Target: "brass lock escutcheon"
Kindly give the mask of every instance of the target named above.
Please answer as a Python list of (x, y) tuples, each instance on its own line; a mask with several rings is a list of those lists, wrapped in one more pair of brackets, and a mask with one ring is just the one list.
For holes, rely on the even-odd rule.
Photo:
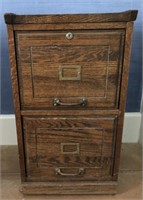
[(73, 33), (69, 32), (66, 34), (66, 39), (71, 40), (73, 37), (74, 36)]

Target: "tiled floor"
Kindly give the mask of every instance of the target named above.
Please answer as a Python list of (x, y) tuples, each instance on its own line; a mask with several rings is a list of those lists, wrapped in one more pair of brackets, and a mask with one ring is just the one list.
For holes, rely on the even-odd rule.
[[(118, 193), (115, 195), (50, 195), (44, 196), (46, 195), (36, 196), (32, 195), (30, 196), (26, 196), (20, 193), (19, 191), (20, 181), (20, 177), (19, 173), (9, 173), (5, 170), (4, 172), (4, 165), (2, 165), (3, 172), (2, 176), (1, 193), (1, 199), (4, 200), (32, 200), (30, 199), (37, 200), (74, 200), (81, 200), (79, 199), (86, 200), (117, 200), (115, 199), (124, 200), (141, 200), (143, 199), (142, 192), (142, 151), (140, 145), (136, 144), (123, 144), (122, 147), (121, 161), (120, 166), (120, 170), (118, 188)], [(6, 155), (3, 159), (3, 153), (2, 155), (2, 162), (5, 158), (6, 161)]]

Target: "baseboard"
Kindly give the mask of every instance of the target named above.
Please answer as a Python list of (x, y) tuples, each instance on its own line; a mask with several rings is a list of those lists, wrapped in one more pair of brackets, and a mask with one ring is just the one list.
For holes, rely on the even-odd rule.
[(124, 123), (123, 130), (123, 135), (122, 142), (125, 143), (138, 143), (140, 138), (140, 134), (141, 118), (141, 113), (139, 112), (134, 112), (132, 113), (125, 113)]
[[(123, 137), (122, 142), (125, 143), (138, 143), (140, 136), (141, 115), (141, 114), (142, 113), (138, 112), (136, 113), (125, 113), (124, 127), (123, 132)], [(0, 145), (17, 145), (16, 129), (15, 124), (15, 115), (1, 115), (0, 118)]]
[(16, 127), (15, 124), (15, 115), (0, 115), (0, 145), (17, 145)]

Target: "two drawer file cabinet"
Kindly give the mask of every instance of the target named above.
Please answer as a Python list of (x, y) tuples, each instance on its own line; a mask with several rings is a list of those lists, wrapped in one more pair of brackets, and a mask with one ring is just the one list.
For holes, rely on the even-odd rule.
[(121, 143), (125, 105), (131, 47), (133, 21), (136, 19), (137, 13), (136, 9), (120, 13), (87, 14), (45, 15), (25, 15), (5, 14), (5, 21), (7, 25), (12, 83), (16, 120), (19, 154), (22, 184), (21, 185), (21, 191), (25, 194), (114, 194), (117, 190), (117, 183), (119, 167)]

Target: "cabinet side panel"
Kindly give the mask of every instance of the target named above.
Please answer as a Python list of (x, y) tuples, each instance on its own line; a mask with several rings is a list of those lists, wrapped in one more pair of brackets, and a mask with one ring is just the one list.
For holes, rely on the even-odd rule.
[(12, 87), (13, 93), (14, 105), (16, 121), (17, 135), (18, 142), (19, 156), (20, 165), (21, 173), (21, 180), (24, 181), (25, 179), (25, 168), (24, 155), (23, 140), (22, 131), (22, 127), (20, 111), (20, 103), (19, 94), (18, 81), (17, 77), (16, 62), (15, 53), (14, 37), (13, 26), (11, 25), (7, 25), (8, 38), (9, 50), (10, 61), (11, 69), (11, 71)]
[(126, 97), (128, 81), (129, 66), (130, 62), (131, 49), (132, 41), (132, 40), (133, 22), (128, 22), (127, 24), (125, 40), (124, 54), (123, 63), (122, 79), (121, 84), (121, 90), (119, 104), (119, 109), (121, 113), (119, 119), (118, 123), (117, 136), (116, 140), (115, 155), (113, 174), (116, 180), (117, 178), (119, 169), (120, 157), (121, 146), (122, 136), (123, 127), (124, 117), (126, 102)]

